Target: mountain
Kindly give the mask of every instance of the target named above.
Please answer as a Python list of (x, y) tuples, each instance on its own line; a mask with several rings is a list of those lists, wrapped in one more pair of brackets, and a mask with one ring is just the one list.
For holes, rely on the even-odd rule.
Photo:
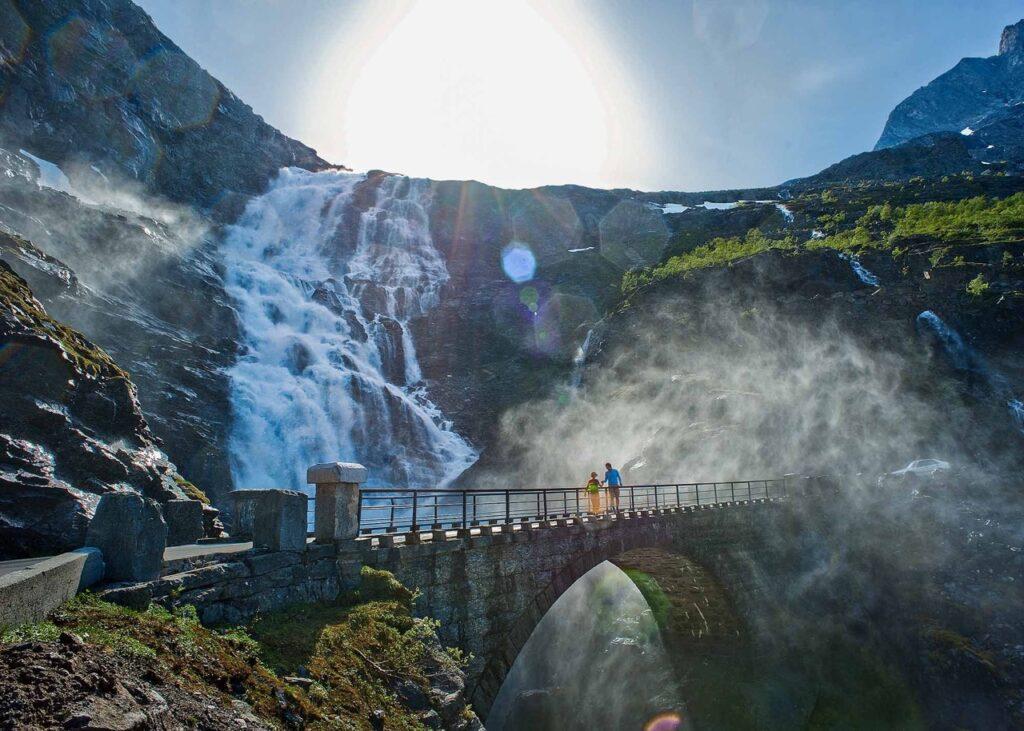
[(16, 0), (0, 4), (0, 134), (9, 147), (26, 149), (97, 185), (110, 178), (140, 182), (149, 192), (204, 208), (225, 208), (225, 215), (237, 214), (239, 195), (256, 194), (282, 166), (298, 166), (316, 170), (327, 165), (312, 149), (279, 133), (158, 30), (145, 12), (129, 0)]
[(976, 129), (1006, 115), (1016, 105), (1024, 101), (1024, 20), (1005, 28), (1002, 34), (997, 55), (986, 58), (966, 58), (897, 105), (889, 117), (874, 150), (890, 148), (927, 134), (939, 132), (957, 132), (968, 129)]

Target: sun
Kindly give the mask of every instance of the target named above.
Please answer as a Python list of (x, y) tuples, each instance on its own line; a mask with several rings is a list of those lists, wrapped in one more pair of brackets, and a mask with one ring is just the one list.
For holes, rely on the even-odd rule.
[(347, 93), (334, 110), (332, 137), (340, 138), (341, 161), (357, 169), (377, 168), (440, 179), (476, 179), (506, 187), (527, 187), (541, 184), (571, 182), (595, 185), (607, 183), (611, 145), (610, 116), (623, 100), (611, 98), (612, 76), (605, 80), (598, 76), (606, 65), (600, 41), (583, 37), (586, 24), (569, 14), (540, 10), (524, 0), (418, 0), (397, 20), (393, 14), (382, 20), (389, 25), (371, 48), (335, 54), (328, 63), (347, 63), (351, 80)]

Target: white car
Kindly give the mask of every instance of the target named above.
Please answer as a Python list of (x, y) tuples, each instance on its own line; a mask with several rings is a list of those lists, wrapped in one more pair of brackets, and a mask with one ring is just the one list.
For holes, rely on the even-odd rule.
[(952, 466), (946, 461), (935, 459), (920, 459), (913, 461), (903, 468), (889, 473), (881, 479), (886, 482), (897, 481), (912, 482), (922, 479), (933, 479), (950, 471)]

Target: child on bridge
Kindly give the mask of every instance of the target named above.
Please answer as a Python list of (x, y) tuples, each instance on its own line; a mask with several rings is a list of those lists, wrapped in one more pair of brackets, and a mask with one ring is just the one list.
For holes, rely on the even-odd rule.
[(591, 472), (589, 480), (586, 485), (585, 489), (588, 495), (589, 503), (589, 512), (594, 515), (601, 513), (601, 506), (600, 493), (601, 485), (596, 472)]

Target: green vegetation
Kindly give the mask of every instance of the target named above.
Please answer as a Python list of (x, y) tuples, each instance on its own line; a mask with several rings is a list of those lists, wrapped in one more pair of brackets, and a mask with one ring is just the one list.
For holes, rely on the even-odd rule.
[(1024, 238), (1024, 193), (1017, 193), (1001, 200), (993, 200), (980, 196), (954, 202), (934, 202), (908, 206), (899, 211), (891, 236), (895, 239), (923, 236), (944, 241), (989, 241)]
[(652, 612), (659, 629), (664, 629), (667, 625), (671, 609), (671, 602), (655, 578), (649, 574), (635, 568), (623, 567), (622, 569), (637, 587), (646, 601)]
[[(437, 622), (411, 616), (415, 594), (386, 572), (363, 567), (359, 591), (336, 602), (297, 605), (260, 616), (249, 627), (214, 630), (201, 626), (192, 606), (172, 612), (155, 605), (141, 612), (105, 602), (85, 593), (63, 605), (46, 621), (0, 632), (0, 645), (30, 641), (55, 642), (63, 631), (73, 632), (89, 644), (139, 664), (141, 673), (226, 706), (234, 699), (246, 700), (256, 714), (274, 725), (294, 725), (297, 717), (307, 729), (369, 729), (371, 713), (383, 709), (388, 729), (424, 729), (418, 714), (403, 705), (393, 689), (412, 683), (426, 696), (431, 678), (447, 671), (460, 672), (467, 660), (460, 651), (442, 648), (437, 639)], [(306, 673), (313, 682), (306, 689), (290, 684), (282, 678)]]
[(76, 331), (51, 318), (32, 294), (26, 282), (4, 263), (0, 263), (0, 306), (8, 308), (21, 325), (42, 337), (55, 341), (68, 358), (78, 369), (91, 376), (129, 380), (127, 375), (104, 351), (97, 347)]
[(672, 257), (662, 264), (652, 268), (628, 271), (623, 278), (622, 291), (627, 294), (648, 284), (680, 276), (694, 270), (710, 267), (728, 265), (734, 262), (773, 249), (791, 251), (797, 248), (797, 241), (792, 237), (777, 239), (767, 237), (758, 229), (750, 229), (744, 237), (717, 238), (684, 254)]
[(980, 297), (985, 295), (991, 287), (983, 275), (979, 273), (978, 275), (967, 284), (966, 289), (967, 293), (975, 297)]
[[(1000, 199), (978, 196), (950, 201), (932, 201), (896, 206), (890, 202), (866, 203), (858, 201), (854, 190), (843, 190), (843, 203), (835, 190), (828, 190), (818, 195), (799, 199), (788, 204), (797, 212), (810, 216), (828, 235), (799, 242), (791, 236), (773, 238), (757, 228), (751, 229), (742, 237), (716, 238), (691, 250), (671, 257), (656, 266), (628, 271), (622, 276), (621, 293), (626, 296), (648, 285), (683, 277), (700, 269), (729, 265), (742, 259), (774, 249), (790, 252), (828, 250), (854, 255), (870, 251), (885, 252), (897, 260), (911, 253), (926, 253), (932, 267), (964, 267), (973, 266), (962, 254), (954, 251), (953, 247), (988, 245), (994, 242), (1019, 242), (1024, 240), (1024, 192), (1017, 192)], [(968, 291), (979, 296), (986, 291), (986, 282), (976, 278)], [(1002, 260), (1004, 269), (1014, 265), (1013, 254), (1007, 251)], [(957, 175), (956, 185), (972, 182)]]
[(188, 498), (199, 501), (206, 505), (210, 505), (211, 501), (205, 493), (193, 483), (183, 477), (179, 474), (175, 474), (173, 478), (175, 482), (182, 490)]

